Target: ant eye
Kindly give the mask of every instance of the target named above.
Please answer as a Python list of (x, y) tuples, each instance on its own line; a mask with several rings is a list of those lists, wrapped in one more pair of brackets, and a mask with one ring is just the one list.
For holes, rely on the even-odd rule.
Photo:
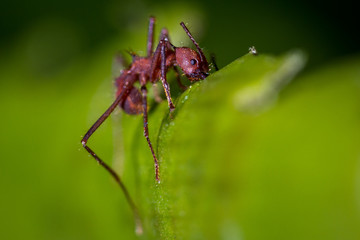
[(192, 65), (195, 65), (197, 61), (195, 59), (191, 59), (190, 62)]

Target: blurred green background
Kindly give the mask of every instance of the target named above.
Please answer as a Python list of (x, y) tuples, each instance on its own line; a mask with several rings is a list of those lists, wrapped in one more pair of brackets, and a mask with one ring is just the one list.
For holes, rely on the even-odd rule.
[[(141, 54), (145, 53), (148, 17), (152, 15), (157, 16), (157, 36), (161, 27), (166, 26), (175, 45), (190, 44), (179, 25), (179, 21), (185, 21), (207, 54), (215, 53), (219, 67), (223, 67), (248, 52), (248, 47), (255, 45), (260, 53), (281, 54), (295, 48), (303, 49), (309, 57), (301, 77), (284, 92), (285, 99), (294, 99), (274, 107), (274, 111), (259, 118), (237, 116), (247, 128), (253, 120), (257, 124), (252, 131), (240, 127), (231, 135), (254, 152), (242, 149), (248, 160), (233, 168), (228, 178), (216, 185), (217, 189), (224, 187), (236, 191), (235, 200), (243, 192), (246, 197), (237, 205), (227, 199), (220, 203), (229, 206), (223, 215), (222, 233), (218, 235), (196, 234), (197, 226), (179, 224), (177, 227), (189, 230), (193, 239), (272, 239), (358, 239), (359, 213), (359, 121), (358, 85), (350, 83), (353, 78), (360, 78), (359, 72), (347, 72), (356, 70), (358, 55), (360, 51), (357, 13), (350, 1), (335, 2), (311, 1), (156, 1), (41, 1), (5, 1), (0, 4), (0, 99), (1, 114), (0, 149), (0, 239), (135, 239), (131, 213), (121, 193), (106, 172), (99, 168), (79, 144), (81, 137), (113, 100), (113, 57), (119, 51), (132, 50)], [(124, 158), (130, 160), (136, 149), (137, 140), (126, 141), (136, 135), (140, 142), (139, 149), (150, 156), (142, 135), (140, 116), (121, 119), (118, 113), (88, 142), (102, 158), (110, 162), (114, 159), (116, 169), (121, 173), (127, 172), (122, 166)], [(335, 149), (340, 148), (336, 159), (331, 151), (314, 159), (314, 165), (299, 166), (300, 162), (282, 162), (272, 167), (272, 161), (290, 153), (307, 154), (319, 149)], [(200, 220), (210, 218), (204, 209), (212, 209), (218, 214), (222, 207), (213, 208), (216, 196), (206, 195), (216, 181), (200, 181), (205, 196), (215, 197), (202, 203), (209, 208), (200, 209)], [(153, 182), (134, 181), (132, 174), (136, 174), (136, 164), (125, 179), (132, 194), (148, 185), (150, 190)], [(245, 191), (229, 184), (241, 173), (254, 185), (269, 182), (275, 185), (247, 186)], [(154, 231), (143, 238), (157, 238), (162, 231), (169, 233), (168, 225), (155, 221)], [(133, 127), (124, 130), (127, 136), (122, 140), (121, 120), (127, 124), (133, 120)], [(243, 217), (226, 220), (233, 207)], [(167, 109), (159, 108), (153, 122), (160, 121)], [(302, 142), (314, 140), (319, 148), (303, 147)], [(220, 111), (213, 116), (224, 124), (228, 122)], [(142, 194), (140, 202), (151, 206), (148, 194)], [(262, 163), (276, 170), (276, 177), (264, 169)], [(325, 73), (305, 77), (323, 66)], [(282, 194), (280, 203), (272, 192), (277, 190)], [(289, 118), (299, 121), (299, 125), (280, 120)], [(316, 204), (307, 201), (300, 207), (302, 201), (314, 196)], [(324, 119), (336, 119), (321, 129)], [(301, 193), (294, 206), (287, 201), (298, 197), (297, 190)], [(303, 106), (303, 114), (294, 115), (298, 106)], [(339, 67), (343, 70), (329, 73), (325, 70)], [(327, 135), (332, 127), (339, 135)], [(327, 88), (327, 79), (332, 79), (332, 88)], [(332, 166), (328, 172), (327, 159), (331, 159)], [(307, 112), (305, 106), (319, 106)], [(214, 128), (221, 138), (223, 129)], [(270, 156), (261, 153), (267, 146)], [(301, 179), (311, 175), (310, 180), (304, 183)], [(236, 138), (243, 133), (251, 138)], [(293, 143), (284, 148), (278, 146), (289, 142)], [(214, 231), (216, 225), (213, 221), (209, 226)], [(151, 161), (146, 168), (152, 172)], [(311, 213), (321, 214), (320, 218), (314, 217)], [(344, 179), (335, 186), (337, 178)], [(326, 92), (317, 96), (317, 90)], [(324, 223), (325, 219), (337, 219)], [(284, 134), (277, 135), (280, 128)], [(286, 213), (283, 209), (295, 210)], [(171, 141), (168, 145), (176, 149)], [(183, 182), (190, 186), (194, 182)], [(313, 104), (320, 99), (319, 105)]]

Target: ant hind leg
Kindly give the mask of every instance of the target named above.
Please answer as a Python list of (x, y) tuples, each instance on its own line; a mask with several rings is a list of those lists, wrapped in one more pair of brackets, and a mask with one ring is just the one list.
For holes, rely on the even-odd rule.
[(125, 101), (124, 100), (129, 93), (129, 87), (122, 92), (118, 95), (116, 99), (111, 105), (104, 113), (92, 126), (87, 132), (81, 141), (81, 143), (88, 153), (107, 171), (108, 171), (117, 183), (123, 192), (128, 203), (133, 211), (136, 228), (136, 233), (141, 234), (143, 230), (142, 225), (141, 219), (135, 204), (120, 177), (113, 169), (102, 160), (100, 158), (87, 144), (88, 140), (92, 135), (98, 128), (105, 121), (118, 105), (121, 101)]

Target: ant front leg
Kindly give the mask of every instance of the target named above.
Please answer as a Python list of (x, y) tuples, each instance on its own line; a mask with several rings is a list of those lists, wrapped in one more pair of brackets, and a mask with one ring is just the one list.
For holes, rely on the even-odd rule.
[(168, 83), (166, 79), (166, 46), (168, 42), (167, 41), (165, 37), (165, 40), (161, 40), (160, 42), (161, 46), (161, 76), (160, 76), (162, 83), (167, 99), (170, 111), (171, 112), (176, 108), (172, 102), (172, 101), (170, 93), (170, 88)]
[(162, 38), (159, 43), (156, 49), (152, 60), (150, 72), (150, 82), (155, 82), (155, 81), (158, 76), (157, 74), (160, 66), (160, 78), (165, 92), (169, 107), (171, 113), (175, 108), (175, 107), (172, 101), (170, 93), (170, 88), (168, 83), (166, 79), (166, 50), (167, 46), (169, 43), (166, 37), (166, 36), (167, 35), (162, 33)]
[(159, 168), (159, 164), (153, 148), (149, 137), (148, 124), (148, 120), (147, 101), (147, 89), (145, 85), (146, 84), (141, 84), (142, 101), (143, 107), (143, 115), (144, 131), (144, 135), (148, 143), (150, 149), (153, 156), (155, 168), (155, 174), (156, 180), (159, 184), (160, 183)]

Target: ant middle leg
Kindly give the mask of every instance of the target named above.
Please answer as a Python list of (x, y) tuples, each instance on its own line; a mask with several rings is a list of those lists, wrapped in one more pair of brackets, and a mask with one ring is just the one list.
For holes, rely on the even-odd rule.
[(168, 30), (166, 29), (168, 28), (164, 28), (161, 30), (160, 39), (160, 40), (164, 40), (166, 43), (166, 48), (174, 48), (176, 47), (172, 44), (171, 44)]
[(142, 84), (141, 89), (142, 96), (143, 112), (144, 135), (148, 143), (150, 149), (153, 156), (155, 168), (155, 177), (157, 182), (160, 182), (159, 167), (159, 165), (158, 160), (156, 156), (151, 142), (149, 137), (148, 122), (147, 100), (147, 90), (146, 86)]

